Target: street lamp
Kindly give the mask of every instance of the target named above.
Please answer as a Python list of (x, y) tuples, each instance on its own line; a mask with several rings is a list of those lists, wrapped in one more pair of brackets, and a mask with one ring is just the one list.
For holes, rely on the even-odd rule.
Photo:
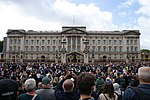
[(83, 53), (84, 52), (86, 55), (89, 51), (87, 46), (89, 42), (87, 41), (89, 40), (86, 40), (82, 43), (86, 45), (85, 46)]
[(89, 50), (87, 46), (89, 42), (87, 41), (89, 40), (84, 40), (83, 43), (85, 46), (85, 47), (83, 51), (84, 55), (84, 63), (88, 63), (88, 56)]
[(61, 51), (63, 54), (66, 53), (66, 49), (64, 45), (66, 44), (66, 41), (63, 41), (61, 42), (63, 46)]
[(94, 53), (94, 48), (92, 51), (92, 63), (94, 63), (95, 54)]
[(55, 60), (57, 64), (58, 62), (58, 50), (56, 50), (55, 55), (56, 55), (56, 59)]
[(66, 63), (66, 57), (65, 53), (67, 52), (65, 46), (64, 46), (66, 43), (66, 41), (64, 40), (61, 42), (63, 46), (61, 51), (62, 55), (61, 60), (63, 63)]

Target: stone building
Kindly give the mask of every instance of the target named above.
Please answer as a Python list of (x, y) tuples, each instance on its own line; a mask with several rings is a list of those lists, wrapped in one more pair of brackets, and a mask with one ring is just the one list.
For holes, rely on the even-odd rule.
[(61, 31), (41, 31), (27, 30), (29, 31), (21, 30), (8, 30), (6, 34), (8, 35), (4, 39), (4, 46), (3, 55), (5, 60), (7, 61), (11, 61), (15, 62), (19, 61), (24, 62), (47, 62), (66, 63), (76, 63), (81, 62), (79, 63), (99, 62), (103, 62), (108, 61), (106, 62), (120, 61), (127, 62), (131, 60), (134, 61), (140, 59), (140, 34), (138, 30), (134, 30), (112, 31), (90, 31), (86, 30), (86, 27), (81, 26), (64, 26)]

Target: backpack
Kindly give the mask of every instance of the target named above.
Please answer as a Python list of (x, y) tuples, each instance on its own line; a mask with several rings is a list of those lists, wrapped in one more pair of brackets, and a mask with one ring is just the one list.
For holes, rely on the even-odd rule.
[(122, 100), (123, 91), (121, 91), (121, 95), (117, 94), (119, 93), (113, 92), (118, 96), (118, 100)]
[(138, 100), (150, 100), (150, 95), (146, 94), (141, 90), (137, 87), (130, 87), (136, 94), (138, 98)]

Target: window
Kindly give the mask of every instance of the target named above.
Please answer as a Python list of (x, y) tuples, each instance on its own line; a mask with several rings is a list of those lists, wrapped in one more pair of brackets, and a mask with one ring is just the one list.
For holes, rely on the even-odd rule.
[(76, 37), (72, 37), (72, 50), (76, 50)]
[(133, 51), (133, 46), (131, 46), (131, 51)]
[(133, 45), (133, 40), (130, 40), (131, 43), (129, 44)]
[(19, 38), (18, 44), (20, 45), (21, 44), (21, 40)]
[(116, 53), (114, 56), (115, 60), (117, 57)]
[(58, 49), (58, 51), (61, 51), (61, 46), (59, 46)]
[(117, 43), (117, 40), (114, 40), (114, 45), (118, 44)]
[(71, 43), (71, 37), (68, 37), (68, 44), (70, 47)]
[(135, 51), (137, 51), (137, 47), (135, 47)]
[(47, 49), (47, 51), (50, 51), (50, 46), (48, 46)]
[(77, 37), (77, 45), (80, 46), (80, 39), (81, 41), (80, 37)]
[(31, 47), (31, 51), (34, 51), (34, 47), (32, 45)]
[(33, 54), (31, 54), (31, 59), (33, 59)]
[(53, 40), (53, 44), (55, 44), (55, 42), (57, 41)]
[(119, 44), (122, 45), (122, 40), (119, 40)]
[(59, 40), (59, 45), (61, 45), (61, 40)]
[(114, 52), (118, 51), (117, 50), (117, 46), (114, 47)]
[(31, 40), (31, 45), (35, 44), (34, 43), (34, 40)]
[(39, 44), (39, 40), (37, 40), (37, 46)]
[(25, 51), (28, 51), (28, 46), (26, 46), (25, 49)]
[(100, 45), (101, 44), (101, 40), (98, 40), (98, 44)]
[(124, 58), (122, 56), (124, 55), (120, 54), (120, 59)]
[(103, 47), (104, 51), (105, 53), (106, 51), (106, 46)]
[(80, 52), (80, 46), (77, 46), (77, 51)]
[(133, 41), (136, 43), (133, 44), (137, 45), (137, 40)]
[(111, 40), (109, 40), (109, 45), (111, 45)]
[(14, 40), (14, 44), (17, 44), (17, 40), (15, 38)]
[(98, 52), (100, 52), (101, 48), (102, 47), (98, 46)]
[(129, 45), (129, 40), (127, 40), (127, 45)]
[(53, 47), (53, 51), (55, 51), (56, 47), (54, 45)]
[(10, 51), (12, 51), (12, 47), (10, 45), (9, 49), (10, 47)]
[(18, 48), (18, 51), (20, 51), (20, 45)]
[(92, 50), (95, 51), (95, 46), (94, 47), (93, 45)]
[(93, 40), (93, 44), (95, 44), (95, 40)]
[(106, 40), (103, 40), (104, 46), (106, 44)]
[(14, 51), (16, 51), (16, 46), (14, 46)]
[(28, 45), (28, 40), (26, 40), (26, 45)]
[(42, 51), (46, 51), (44, 49), (44, 46), (42, 46)]
[(127, 47), (127, 52), (129, 52), (129, 47)]
[(109, 46), (109, 52), (111, 52), (111, 46)]
[(42, 45), (44, 45), (44, 40), (42, 40)]
[(50, 44), (50, 40), (48, 40), (48, 44)]
[(14, 41), (10, 40), (10, 44), (12, 44), (12, 42)]
[(36, 46), (36, 51), (39, 51), (39, 46)]
[(120, 46), (119, 48), (119, 52), (122, 52), (122, 47)]
[(68, 46), (68, 52), (71, 52), (71, 46)]

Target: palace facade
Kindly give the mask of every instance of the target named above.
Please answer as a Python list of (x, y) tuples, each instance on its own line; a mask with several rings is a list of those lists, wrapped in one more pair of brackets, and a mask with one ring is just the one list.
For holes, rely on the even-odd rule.
[(24, 62), (46, 62), (67, 63), (80, 63), (99, 62), (104, 62), (109, 61), (107, 62), (120, 61), (127, 62), (131, 60), (134, 61), (140, 59), (140, 35), (139, 30), (134, 30), (112, 31), (90, 31), (86, 30), (86, 27), (80, 26), (82, 27), (76, 26), (64, 26), (61, 31), (41, 31), (27, 30), (29, 31), (21, 30), (8, 30), (6, 34), (8, 35), (4, 39), (3, 56), (6, 61), (19, 62), (17, 61)]

